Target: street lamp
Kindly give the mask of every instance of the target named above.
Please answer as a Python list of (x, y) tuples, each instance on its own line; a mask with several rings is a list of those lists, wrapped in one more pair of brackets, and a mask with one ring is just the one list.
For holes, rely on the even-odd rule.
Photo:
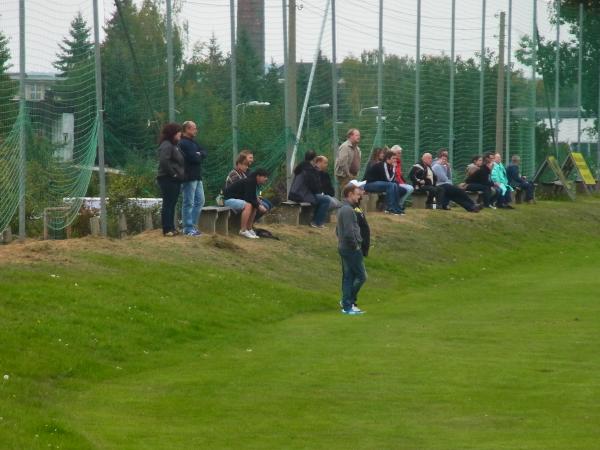
[(307, 136), (310, 130), (310, 113), (311, 109), (326, 109), (330, 108), (330, 104), (329, 103), (326, 103), (322, 104), (310, 106), (309, 106), (307, 110)]
[(359, 113), (359, 117), (361, 117), (363, 112), (363, 111), (370, 110), (379, 110), (379, 106), (373, 106), (371, 107), (366, 107), (361, 109)]
[(239, 129), (238, 122), (238, 108), (242, 105), (244, 113), (246, 107), (255, 107), (270, 106), (270, 102), (264, 102), (253, 100), (252, 101), (240, 103), (235, 106), (235, 111), (233, 123), (234, 132), (233, 135), (233, 163), (235, 167), (235, 163), (238, 151), (238, 133)]

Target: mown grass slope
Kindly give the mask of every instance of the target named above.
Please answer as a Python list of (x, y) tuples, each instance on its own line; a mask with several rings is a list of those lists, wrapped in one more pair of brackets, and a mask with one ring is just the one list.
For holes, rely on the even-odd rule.
[(366, 266), (370, 277), (360, 297), (365, 316), (349, 317), (339, 314), (339, 264), (333, 231), (274, 226), (273, 230), (282, 240), (245, 241), (240, 238), (164, 239), (155, 232), (120, 241), (91, 239), (14, 244), (0, 248), (0, 374), (10, 376), (0, 381), (0, 447), (9, 449), (64, 448), (83, 449), (308, 448), (405, 449), (594, 449), (600, 441), (600, 371), (599, 240), (600, 201), (592, 200), (575, 203), (546, 202), (512, 211), (486, 211), (478, 215), (456, 211), (412, 211), (404, 218), (369, 215), (375, 238)]

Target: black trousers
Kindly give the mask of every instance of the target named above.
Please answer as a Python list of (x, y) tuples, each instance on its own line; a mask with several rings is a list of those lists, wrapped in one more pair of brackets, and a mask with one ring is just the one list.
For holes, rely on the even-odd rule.
[(161, 214), (163, 233), (173, 232), (176, 231), (175, 220), (175, 210), (181, 188), (181, 182), (173, 178), (167, 177), (158, 177), (157, 182), (160, 188), (162, 195), (162, 205)]
[(511, 186), (518, 188), (525, 192), (525, 199), (526, 201), (533, 200), (534, 198), (535, 185), (532, 183), (528, 181), (523, 181), (520, 183), (515, 183)]
[(447, 207), (450, 201), (452, 201), (456, 203), (468, 211), (472, 211), (475, 207), (475, 204), (464, 190), (458, 187), (451, 184), (441, 184), (440, 186), (445, 190), (444, 202), (442, 205), (443, 208)]
[(484, 205), (485, 207), (489, 207), (493, 200), (491, 188), (490, 186), (475, 183), (471, 183), (466, 186), (466, 190), (474, 192), (481, 191), (482, 193)]
[(419, 190), (427, 192), (428, 196), (426, 203), (428, 205), (432, 205), (434, 202), (434, 197), (438, 205), (443, 206), (445, 199), (445, 192), (443, 188), (439, 186), (424, 185), (419, 187)]

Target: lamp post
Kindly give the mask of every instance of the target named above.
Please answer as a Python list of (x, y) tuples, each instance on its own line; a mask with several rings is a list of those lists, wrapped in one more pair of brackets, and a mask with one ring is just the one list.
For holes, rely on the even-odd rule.
[[(242, 113), (244, 113), (246, 107), (255, 107), (270, 106), (270, 102), (263, 102), (254, 100), (252, 101), (240, 103), (235, 106), (235, 114), (237, 118), (237, 113), (239, 106), (243, 107)], [(233, 162), (235, 166), (235, 162), (238, 152), (238, 140), (237, 138), (239, 130), (239, 126), (237, 120), (235, 120), (234, 134), (236, 138), (234, 141), (233, 150)]]
[(359, 117), (361, 117), (363, 112), (363, 111), (370, 110), (375, 110), (379, 111), (379, 107), (377, 104), (376, 106), (366, 107), (361, 109), (359, 113)]
[(306, 134), (308, 135), (308, 134), (310, 130), (310, 113), (311, 109), (326, 109), (330, 108), (330, 104), (329, 103), (326, 103), (322, 104), (310, 106), (309, 106), (307, 110), (307, 130)]

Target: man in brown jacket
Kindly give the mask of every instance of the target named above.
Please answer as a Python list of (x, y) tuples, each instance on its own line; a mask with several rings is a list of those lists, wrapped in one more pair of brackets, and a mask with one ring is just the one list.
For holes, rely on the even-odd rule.
[(360, 131), (352, 127), (347, 134), (347, 140), (340, 145), (335, 165), (335, 174), (341, 191), (351, 180), (356, 178), (360, 169), (361, 163), (361, 152), (358, 145), (360, 141)]

